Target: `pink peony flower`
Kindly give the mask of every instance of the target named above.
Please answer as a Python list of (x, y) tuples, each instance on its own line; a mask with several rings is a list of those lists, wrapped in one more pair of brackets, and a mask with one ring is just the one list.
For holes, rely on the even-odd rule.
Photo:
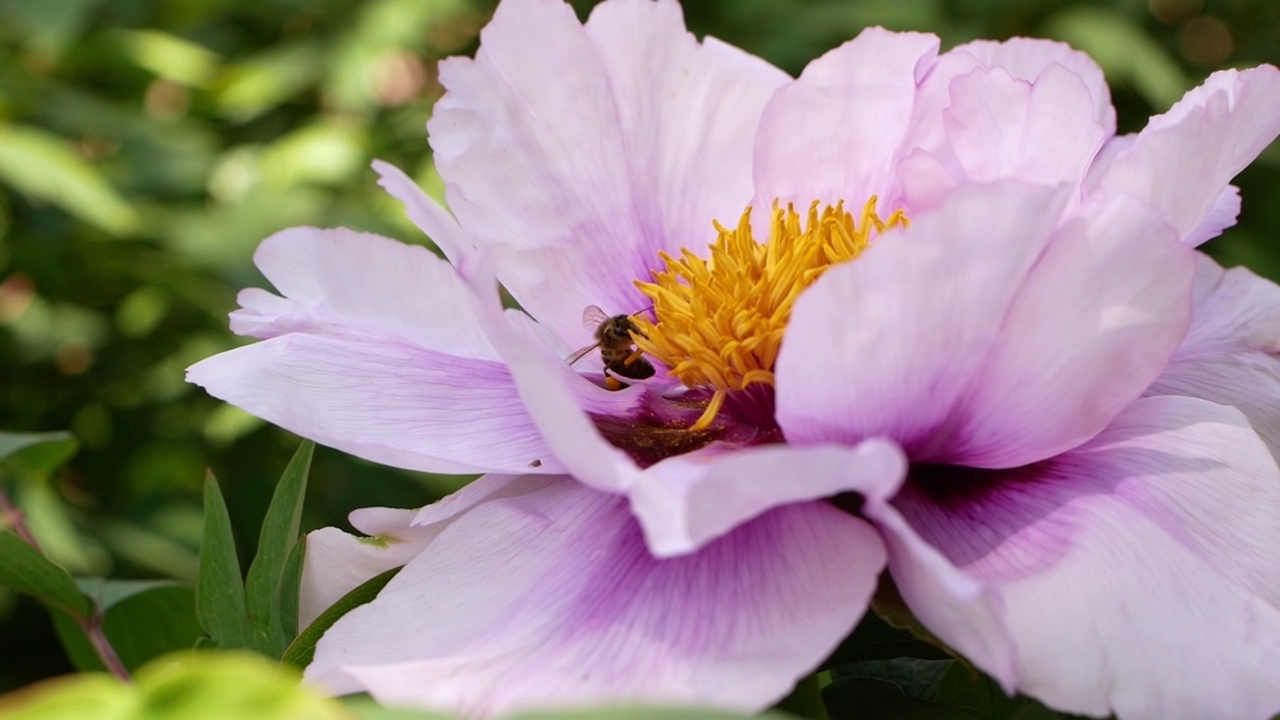
[[(1103, 73), (1085, 55), (1048, 41), (973, 42), (940, 55), (936, 36), (871, 29), (816, 60), (797, 80), (716, 39), (694, 40), (673, 1), (608, 0), (582, 25), (559, 0), (503, 0), (474, 59), (447, 59), (429, 136), (450, 205), (447, 213), (393, 166), (375, 164), (384, 185), (448, 257), (352, 230), (291, 229), (265, 240), (254, 259), (280, 294), (245, 289), (231, 329), (262, 340), (193, 365), (188, 376), (213, 394), (305, 437), (375, 461), (423, 471), (486, 474), (453, 496), (418, 511), (365, 509), (350, 518), (374, 543), (328, 528), (311, 534), (304, 578), (304, 622), (374, 573), (405, 565), (377, 599), (345, 616), (321, 639), (307, 677), (337, 693), (366, 691), (382, 701), (484, 715), (531, 707), (613, 702), (700, 703), (756, 711), (784, 696), (858, 622), (885, 567), (911, 611), (934, 634), (1001, 683), (1066, 711), (1126, 718), (1267, 718), (1280, 707), (1280, 288), (1241, 269), (1225, 271), (1192, 248), (1233, 224), (1241, 202), (1229, 181), (1280, 133), (1280, 73), (1273, 67), (1217, 73), (1135, 136), (1118, 136)], [(631, 317), (635, 330), (572, 365), (565, 360), (595, 339), (582, 320), (588, 306)], [(857, 513), (828, 501), (846, 491), (862, 497)], [(500, 309), (498, 281), (526, 312)]]

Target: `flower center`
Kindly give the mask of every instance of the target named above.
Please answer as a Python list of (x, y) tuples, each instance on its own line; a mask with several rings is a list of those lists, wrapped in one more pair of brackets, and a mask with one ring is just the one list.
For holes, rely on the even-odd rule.
[(784, 210), (774, 201), (765, 243), (754, 239), (749, 206), (733, 229), (714, 223), (718, 234), (707, 260), (683, 247), (678, 258), (660, 252), (666, 269), (652, 272), (653, 282), (635, 281), (638, 288), (653, 301), (653, 322), (643, 315), (633, 317), (638, 332), (632, 333), (638, 352), (643, 352), (662, 362), (686, 387), (714, 391), (704, 411), (690, 430), (703, 430), (711, 424), (730, 392), (743, 390), (753, 384), (774, 385), (773, 369), (794, 302), (800, 293), (832, 265), (855, 258), (886, 230), (909, 225), (901, 209), (882, 219), (876, 212), (877, 197), (870, 197), (857, 220), (841, 203), (821, 208), (815, 200), (803, 220), (790, 203)]

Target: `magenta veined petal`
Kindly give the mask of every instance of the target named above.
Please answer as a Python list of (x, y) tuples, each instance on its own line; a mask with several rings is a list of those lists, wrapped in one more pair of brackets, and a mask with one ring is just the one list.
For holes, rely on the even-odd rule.
[(934, 211), (915, 218), (910, 228), (884, 236), (855, 261), (831, 268), (798, 299), (777, 364), (777, 420), (790, 441), (798, 444), (835, 443), (853, 444), (878, 435), (898, 441), (913, 459), (940, 450), (928, 447), (982, 369), (985, 356), (999, 333), (1001, 319), (1050, 239), (1066, 193), (1008, 182), (989, 186), (968, 186)]
[(1085, 215), (1063, 226), (1035, 267), (1004, 318), (999, 337), (985, 361), (985, 374), (970, 388), (960, 408), (951, 444), (935, 460), (975, 467), (1015, 467), (1046, 458), (1076, 446), (1098, 433), (1159, 375), (1188, 330), (1195, 253), (1178, 243), (1174, 234), (1149, 208), (1124, 197), (1085, 206)]
[[(959, 193), (933, 213), (923, 214), (907, 231), (884, 238), (856, 262), (832, 269), (799, 300), (779, 362), (778, 418), (792, 442), (852, 442), (882, 434), (901, 443), (914, 461), (985, 467), (1014, 467), (1050, 457), (1090, 439), (1159, 375), (1187, 329), (1193, 260), (1156, 215), (1136, 202), (1119, 198), (1055, 230), (1054, 195), (1010, 185)], [(972, 219), (998, 217), (986, 226)], [(836, 385), (826, 381), (832, 374), (843, 379)]]
[[(885, 558), (876, 533), (864, 522), (823, 503), (803, 503), (773, 510), (687, 557), (664, 560), (652, 558), (622, 498), (595, 492), (568, 478), (556, 482), (534, 477), (535, 490), (479, 503), (457, 517), (374, 600), (343, 617), (321, 640), (305, 676), (337, 693), (368, 691), (381, 702), (486, 716), (522, 709), (607, 703), (704, 704), (750, 711), (761, 710), (788, 692), (794, 682), (826, 656), (863, 613)], [(831, 565), (820, 560), (829, 547), (839, 547), (847, 562)]]
[[(1001, 676), (1014, 658), (1013, 686), (1065, 711), (1098, 715), (1113, 713), (1127, 719), (1270, 717), (1280, 705), (1280, 577), (1273, 572), (1280, 555), (1280, 469), (1238, 410), (1190, 398), (1156, 397), (1137, 401), (1091, 443), (1044, 463), (1008, 471), (959, 471), (943, 469), (912, 477), (893, 504), (907, 522), (880, 522), (890, 548), (890, 568), (908, 603), (939, 637), (988, 671)], [(1003, 607), (1001, 628), (977, 634), (973, 628), (992, 624), (992, 612), (919, 584), (955, 573), (982, 587)], [(949, 560), (943, 574), (922, 572), (926, 558)], [(991, 647), (982, 645), (1002, 637), (1008, 645)], [(894, 546), (914, 548), (914, 552), (894, 553)]]

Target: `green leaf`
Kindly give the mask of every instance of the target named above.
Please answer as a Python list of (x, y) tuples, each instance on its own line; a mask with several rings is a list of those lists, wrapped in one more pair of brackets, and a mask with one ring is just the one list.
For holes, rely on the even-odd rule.
[(351, 714), (337, 701), (298, 681), (295, 673), (281, 672), (260, 657), (244, 653), (183, 653), (157, 659), (142, 669), (130, 686), (102, 674), (80, 674), (42, 683), (22, 692), (0, 698), (0, 715), (9, 720), (157, 720), (222, 720), (226, 718), (272, 719), (303, 718), (310, 720), (350, 720)]
[(752, 717), (761, 720), (791, 720), (793, 716), (775, 712), (767, 712), (760, 714), (746, 714), (729, 711), (703, 708), (622, 706), (602, 706), (598, 708), (588, 708), (573, 710), (528, 712), (510, 716), (509, 720), (598, 720), (603, 717), (612, 720), (747, 720)]
[(252, 626), (251, 647), (273, 657), (280, 657), (292, 638), (283, 636), (279, 608), (281, 584), (287, 559), (297, 541), (308, 473), (314, 449), (313, 442), (304, 441), (285, 470), (277, 486), (263, 521), (257, 552), (250, 567), (245, 585), (248, 613)]
[(91, 603), (77, 588), (70, 575), (10, 531), (0, 531), (0, 584), (32, 595), (48, 605), (59, 608), (77, 618), (85, 618), (91, 612)]
[(995, 720), (1064, 720), (1081, 717), (1053, 711), (1033, 699), (1023, 696), (1008, 697), (997, 682), (962, 661), (955, 661), (939, 681), (933, 701), (938, 705), (948, 709), (956, 717), (966, 717)]
[(154, 29), (141, 30), (115, 30), (113, 34), (119, 41), (123, 54), (139, 66), (172, 81), (198, 87), (208, 83), (222, 59), (219, 55), (182, 37)]
[(907, 657), (856, 663), (831, 670), (833, 680), (848, 678), (867, 678), (891, 682), (902, 691), (903, 696), (920, 699), (931, 699), (935, 696), (941, 680), (957, 661), (953, 660), (927, 660)]
[[(166, 581), (117, 581), (95, 578), (90, 581), (98, 587), (102, 630), (126, 667), (132, 671), (156, 657), (179, 650), (190, 650), (203, 633), (195, 612), (195, 596), (192, 590)], [(65, 648), (76, 667), (83, 671), (103, 671), (104, 666), (80, 627), (64, 613), (54, 613), (55, 626)]]
[(75, 583), (82, 593), (90, 598), (98, 612), (106, 612), (119, 603), (136, 595), (160, 588), (169, 587), (181, 587), (177, 582), (170, 580), (119, 580), (97, 577), (75, 578)]
[(200, 624), (217, 645), (224, 648), (248, 648), (251, 630), (246, 612), (246, 601), (228, 512), (215, 478), (210, 473), (206, 478), (204, 496), (205, 517), (203, 537), (199, 560), (199, 577), (196, 596), (196, 609)]
[(81, 720), (88, 717), (97, 720), (140, 720), (137, 708), (138, 703), (129, 688), (114, 677), (104, 674), (75, 674), (44, 681), (18, 692), (0, 696), (0, 715), (8, 720)]
[(306, 539), (304, 535), (294, 546), (286, 562), (281, 579), (278, 600), (279, 631), (285, 639), (285, 646), (292, 642), (299, 632), (299, 615), (301, 582), (306, 550)]
[(78, 442), (70, 433), (60, 431), (43, 433), (14, 433), (0, 432), (0, 475), (14, 478), (18, 480), (43, 479), (62, 466), (78, 450)]
[(42, 481), (20, 482), (14, 489), (13, 504), (20, 510), (27, 530), (38, 542), (41, 554), (71, 574), (99, 572), (109, 559), (94, 540), (83, 535), (77, 527), (74, 517), (76, 512), (61, 495), (54, 483)]
[(380, 705), (370, 697), (364, 694), (344, 696), (341, 700), (344, 706), (352, 715), (353, 720), (457, 720), (457, 716), (447, 714), (404, 708), (391, 708)]
[(943, 676), (939, 682), (934, 699), (938, 703), (954, 709), (958, 713), (963, 712), (975, 717), (984, 718), (995, 717), (996, 710), (1005, 706), (1009, 700), (998, 684), (965, 662), (956, 662)]
[(325, 632), (342, 617), (352, 610), (373, 600), (392, 578), (399, 572), (401, 568), (394, 568), (373, 577), (350, 591), (320, 615), (289, 645), (282, 658), (282, 664), (302, 668), (308, 665), (313, 658), (316, 643)]
[(315, 82), (321, 76), (323, 49), (317, 42), (300, 41), (287, 45), (278, 45), (252, 57), (224, 66), (213, 81), (213, 98), (219, 113), (240, 122), (249, 120), (277, 106)]
[(944, 650), (916, 636), (909, 630), (897, 628), (874, 613), (867, 613), (855, 629), (840, 645), (830, 658), (822, 664), (821, 669), (833, 669), (861, 662), (905, 657), (932, 660), (948, 660), (954, 657)]
[(76, 217), (115, 235), (126, 234), (135, 228), (138, 218), (134, 209), (104, 178), (97, 168), (72, 150), (65, 139), (39, 128), (0, 123), (0, 179), (28, 195), (54, 204)]

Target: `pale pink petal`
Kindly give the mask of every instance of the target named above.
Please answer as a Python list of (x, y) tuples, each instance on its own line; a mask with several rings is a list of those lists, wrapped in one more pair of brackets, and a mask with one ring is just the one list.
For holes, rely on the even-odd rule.
[(579, 24), (570, 5), (551, 0), (509, 0), (501, 4), (483, 33), (476, 59), (452, 58), (440, 64), (440, 79), (448, 92), (435, 106), (429, 128), (436, 164), (448, 183), (446, 194), (450, 208), (470, 238), (494, 252), (501, 280), (527, 311), (571, 345), (589, 344), (591, 331), (581, 326), (583, 308), (596, 304), (609, 313), (635, 312), (648, 305), (632, 280), (648, 279), (659, 250), (701, 246), (714, 238), (712, 219), (737, 217), (751, 198), (751, 150), (761, 110), (772, 91), (787, 80), (785, 74), (744, 53), (714, 41), (700, 43), (685, 30), (677, 3), (616, 0), (597, 7), (587, 28)]
[(376, 159), (371, 165), (379, 175), (379, 184), (391, 195), (403, 203), (408, 217), (433, 241), (450, 260), (458, 263), (463, 253), (473, 249), (473, 244), (450, 214), (423, 191), (413, 180), (397, 167)]
[(381, 519), (397, 528), (368, 533), (371, 537), (363, 538), (351, 535), (337, 528), (327, 527), (308, 533), (306, 537), (306, 553), (301, 584), (299, 611), (300, 629), (308, 626), (323, 612), (351, 590), (380, 573), (405, 564), (419, 553), (437, 532), (426, 528), (413, 528), (409, 525), (416, 511), (369, 507), (362, 512), (385, 515)]
[(188, 368), (187, 380), (205, 388), (209, 393), (270, 422), (315, 441), (373, 461), (410, 469), (443, 473), (501, 472), (562, 472), (561, 467), (522, 405), (509, 372), (500, 362), (458, 357), (428, 350), (403, 342), (353, 334), (342, 336), (291, 333), (219, 354)]
[(1092, 437), (1159, 376), (1185, 334), (1189, 321), (1195, 256), (1150, 209), (1125, 197), (1099, 206), (1086, 206), (1084, 215), (1063, 227), (1031, 274), (1004, 319), (999, 338), (986, 357), (984, 373), (972, 384), (954, 416), (951, 435), (935, 455), (912, 458), (979, 467), (1014, 467), (1055, 455)]
[(680, 4), (671, 0), (614, 0), (596, 5), (586, 25), (587, 34), (597, 48), (609, 81), (629, 161), (629, 170), (641, 225), (663, 234), (649, 239), (648, 251), (701, 248), (715, 239), (713, 220), (734, 221), (752, 197), (751, 168), (754, 139), (765, 104), (776, 89), (791, 80), (787, 75), (763, 60), (708, 36), (700, 45), (684, 28)]
[(1081, 78), (1058, 64), (1050, 64), (1033, 82), (1013, 77), (1003, 69), (976, 69), (952, 79), (949, 86), (949, 104), (942, 113), (943, 134), (934, 150), (916, 149), (897, 168), (905, 205), (913, 214), (937, 204), (957, 185), (967, 182), (989, 182), (1007, 178), (1049, 185), (1063, 183), (1078, 186), (1106, 137), (1106, 130), (1093, 116), (1088, 89)]
[[(1237, 410), (1190, 398), (1161, 397), (1139, 400), (1091, 443), (1045, 463), (1007, 471), (939, 469), (913, 477), (894, 503), (910, 525), (880, 525), (904, 544), (923, 542), (942, 553), (955, 569), (998, 594), (1016, 663), (1016, 687), (1058, 709), (1093, 715), (1115, 714), (1126, 719), (1268, 718), (1280, 709), (1280, 483), (1280, 472), (1265, 447)], [(984, 669), (1000, 669), (1006, 661), (973, 644), (972, 622), (989, 623), (989, 613), (974, 613), (945, 594), (918, 593), (907, 601), (917, 613), (931, 615), (930, 630)], [(896, 579), (901, 567), (891, 539), (890, 568)]]
[(1094, 118), (1089, 100), (1089, 90), (1079, 76), (1058, 65), (1049, 65), (1033, 82), (1012, 77), (1004, 70), (975, 71), (956, 78), (951, 84), (951, 103), (942, 116), (950, 147), (958, 162), (962, 177), (982, 182), (1006, 178), (1049, 184), (1080, 182), (1093, 157), (1107, 136), (1105, 128)]
[[(423, 707), (483, 717), (528, 708), (626, 702), (653, 704), (703, 704), (750, 711), (766, 708), (828, 654), (864, 611), (884, 559), (884, 549), (867, 523), (823, 503), (804, 503), (774, 510), (689, 556), (661, 561), (652, 557), (622, 498), (595, 492), (567, 479), (518, 497), (482, 503), (456, 519), (370, 603), (346, 615), (320, 640), (306, 678), (341, 693), (365, 690), (385, 704)], [(828, 562), (831, 549), (838, 548), (840, 562)]]
[(634, 514), (642, 525), (650, 551), (658, 557), (671, 557), (696, 551), (703, 545), (771, 509), (791, 503), (828, 498), (850, 490), (868, 496), (891, 497), (906, 474), (906, 458), (894, 444), (881, 440), (869, 440), (853, 448), (830, 446), (799, 448), (782, 444), (744, 448), (720, 449), (713, 445), (702, 451), (673, 456), (645, 470), (630, 493)]
[(516, 476), (485, 475), (438, 502), (418, 510), (379, 508), (365, 508), (352, 511), (349, 521), (364, 537), (351, 535), (337, 528), (329, 527), (308, 533), (301, 587), (299, 618), (301, 627), (305, 627), (348, 592), (380, 573), (406, 564), (420, 553), (455, 519), (480, 503), (498, 497), (513, 497), (559, 481), (548, 475), (542, 483), (528, 477), (516, 483)]
[(972, 56), (985, 68), (1000, 68), (1016, 79), (1033, 82), (1056, 66), (1076, 76), (1087, 90), (1090, 100), (1088, 104), (1095, 120), (1109, 136), (1114, 134), (1116, 125), (1115, 112), (1111, 104), (1109, 89), (1102, 70), (1090, 56), (1063, 43), (1041, 39), (1018, 37), (1003, 41), (980, 40), (957, 46), (940, 59), (939, 65), (951, 56), (964, 54)]
[(255, 263), (284, 299), (254, 288), (240, 293), (241, 308), (231, 314), (231, 327), (235, 333), (264, 339), (297, 332), (340, 336), (351, 332), (409, 343), (427, 349), (469, 358), (496, 360), (497, 354), (471, 315), (463, 283), (449, 264), (423, 247), (407, 245), (384, 237), (345, 229), (300, 228), (285, 230), (265, 239), (254, 254)]
[(1235, 225), (1241, 210), (1242, 204), (1239, 189), (1233, 185), (1228, 185), (1222, 192), (1208, 213), (1200, 223), (1184, 240), (1187, 245), (1197, 247), (1205, 242), (1218, 236), (1225, 230)]
[(946, 435), (948, 418), (983, 370), (985, 357), (999, 335), (1001, 321), (1049, 241), (1067, 193), (1007, 182), (995, 185), (962, 187), (937, 209), (914, 218), (910, 228), (884, 235), (856, 261), (831, 268), (798, 299), (777, 364), (777, 419), (790, 442), (805, 445), (832, 442), (853, 445), (869, 437), (884, 436), (901, 443), (913, 459), (937, 453), (931, 443)]
[(1215, 73), (1199, 88), (1188, 93), (1169, 113), (1153, 118), (1128, 149), (1118, 154), (1105, 172), (1091, 173), (1091, 190), (1099, 193), (1130, 193), (1159, 208), (1183, 238), (1200, 239), (1204, 234), (1195, 232), (1215, 206), (1228, 183), (1280, 134), (1280, 71), (1272, 66), (1262, 66), (1243, 71), (1229, 70)]
[(842, 199), (858, 207), (871, 196), (896, 197), (896, 189), (892, 185), (895, 166), (906, 149), (909, 122), (916, 104), (917, 86), (934, 62), (940, 42), (934, 35), (890, 32), (880, 28), (868, 28), (855, 38), (810, 63), (798, 80), (777, 92), (765, 110), (756, 151), (756, 202), (768, 206), (775, 198), (806, 208), (814, 199), (832, 203)]
[(1276, 457), (1280, 459), (1280, 287), (1242, 267), (1224, 270), (1210, 258), (1198, 254), (1196, 290), (1191, 329), (1166, 369), (1147, 392), (1152, 395), (1185, 395), (1233, 406), (1242, 411)]
[[(945, 110), (954, 103), (952, 82), (965, 74), (990, 75), (994, 71), (1026, 84), (1036, 84), (1044, 75), (1068, 73), (1083, 87), (1089, 98), (1068, 109), (1071, 115), (1083, 114), (1093, 120), (1085, 126), (1101, 127), (1104, 136), (1110, 136), (1115, 131), (1115, 114), (1110, 102), (1109, 91), (1101, 70), (1086, 54), (1073, 50), (1065, 44), (1040, 39), (1014, 38), (1003, 42), (978, 41), (959, 46), (941, 55), (921, 82), (907, 135), (911, 146), (918, 149), (918, 154), (934, 158), (933, 163), (951, 164), (950, 152), (946, 147), (946, 129), (941, 121)], [(898, 168), (909, 196), (908, 207), (930, 207), (938, 201), (937, 194), (927, 192), (929, 184), (915, 177), (910, 169)], [(1051, 144), (1026, 148), (1029, 157), (1038, 151), (1053, 154), (1056, 148)]]

